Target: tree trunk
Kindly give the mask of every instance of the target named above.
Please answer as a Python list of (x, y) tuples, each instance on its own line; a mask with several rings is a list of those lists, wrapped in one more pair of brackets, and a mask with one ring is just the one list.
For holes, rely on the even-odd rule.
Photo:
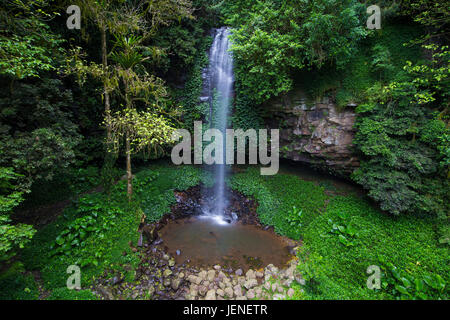
[(127, 193), (129, 200), (130, 201), (131, 201), (132, 195), (132, 179), (131, 160), (131, 155), (130, 142), (128, 133), (127, 132), (126, 139), (126, 156), (127, 176)]
[[(107, 137), (108, 147), (111, 140), (111, 129), (109, 125), (110, 111), (110, 99), (106, 83), (104, 83), (104, 96), (105, 110), (105, 114), (107, 118), (106, 131), (107, 129)], [(102, 62), (103, 70), (106, 71), (107, 67), (107, 52), (106, 31), (106, 27), (102, 27), (101, 30), (102, 53)], [(106, 151), (109, 152), (109, 150)]]

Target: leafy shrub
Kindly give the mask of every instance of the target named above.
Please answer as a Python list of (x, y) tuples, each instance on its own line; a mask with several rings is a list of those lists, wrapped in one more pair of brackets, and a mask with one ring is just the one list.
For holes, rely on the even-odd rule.
[(331, 233), (337, 235), (340, 242), (347, 247), (352, 246), (356, 243), (352, 240), (358, 235), (355, 229), (351, 224), (348, 224), (348, 215), (343, 212), (339, 212), (337, 222), (335, 222), (331, 219), (328, 220), (328, 222), (331, 227)]
[(137, 242), (138, 236), (137, 229), (139, 224), (139, 220), (135, 212), (135, 208), (129, 204), (123, 191), (116, 186), (110, 199), (105, 194), (91, 194), (83, 196), (77, 203), (65, 209), (64, 213), (54, 222), (46, 226), (38, 232), (30, 244), (22, 253), (22, 258), (28, 270), (40, 270), (45, 288), (50, 289), (64, 287), (68, 276), (66, 272), (68, 265), (78, 265), (81, 269), (81, 283), (82, 287), (89, 285), (94, 277), (102, 272), (107, 268), (120, 268), (124, 265), (136, 265), (138, 260), (129, 247), (129, 242)]
[[(303, 213), (302, 210), (297, 210), (297, 209), (294, 205), (292, 209), (286, 216), (286, 219), (290, 227), (294, 230), (295, 230), (299, 231), (302, 225), (301, 218)], [(298, 238), (300, 235), (299, 233)], [(297, 237), (298, 236), (294, 237), (297, 238)]]
[(17, 249), (23, 248), (25, 244), (27, 244), (34, 235), (35, 231), (31, 225), (21, 224), (12, 224), (11, 220), (9, 216), (14, 208), (20, 204), (23, 200), (23, 193), (18, 186), (13, 183), (20, 175), (16, 174), (11, 168), (6, 168), (0, 167), (0, 262), (4, 262), (12, 257), (17, 253)]
[(38, 288), (33, 276), (30, 274), (25, 274), (21, 263), (14, 263), (8, 270), (2, 274), (0, 274), (0, 300), (34, 300), (38, 298), (39, 294)]

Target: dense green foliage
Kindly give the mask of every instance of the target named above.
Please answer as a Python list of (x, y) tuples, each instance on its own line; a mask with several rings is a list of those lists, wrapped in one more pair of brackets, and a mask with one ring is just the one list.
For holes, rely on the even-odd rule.
[(79, 265), (81, 269), (81, 280), (82, 288), (87, 288), (97, 276), (101, 275), (105, 269), (121, 271), (129, 277), (133, 278), (133, 267), (138, 262), (138, 258), (132, 251), (129, 245), (130, 240), (135, 246), (138, 239), (137, 229), (143, 211), (149, 221), (157, 221), (165, 214), (170, 212), (170, 207), (175, 201), (174, 190), (184, 190), (203, 182), (207, 185), (211, 185), (211, 178), (195, 167), (173, 167), (157, 165), (137, 173), (135, 180), (136, 201), (131, 204), (127, 201), (124, 185), (126, 181), (121, 181), (114, 187), (110, 196), (100, 193), (86, 195), (81, 197), (64, 211), (63, 215), (54, 222), (39, 230), (31, 242), (21, 253), (21, 259), (25, 264), (26, 270), (37, 270), (41, 272), (44, 288), (52, 292), (51, 299), (89, 299), (91, 295), (71, 292), (64, 288), (68, 277), (66, 270), (69, 265)]
[(356, 1), (331, 1), (327, 0), (315, 1), (260, 1), (252, 2), (236, 0), (224, 2), (222, 10), (228, 24), (234, 27), (232, 38), (233, 44), (232, 50), (236, 63), (236, 76), (241, 82), (241, 92), (258, 104), (272, 97), (288, 91), (292, 86), (291, 72), (309, 66), (321, 66), (326, 62), (334, 63), (341, 67), (355, 53), (357, 40), (365, 35), (362, 19), (363, 6)]
[[(325, 196), (323, 187), (301, 180), (295, 176), (281, 175), (263, 178), (253, 169), (249, 169), (245, 172), (237, 174), (231, 178), (231, 187), (256, 199), (259, 205), (257, 211), (262, 223), (274, 226), (278, 233), (296, 238), (301, 237), (303, 245), (299, 257), (300, 261), (299, 270), (306, 281), (303, 298), (314, 299), (394, 299), (399, 298), (438, 299), (448, 299), (449, 265), (449, 248), (439, 246), (434, 228), (436, 220), (407, 216), (394, 218), (383, 214), (365, 199), (355, 195), (339, 196)], [(382, 289), (374, 291), (368, 289), (366, 283), (368, 276), (365, 271), (372, 265), (378, 265), (382, 271)], [(291, 224), (293, 212), (298, 212), (298, 208), (302, 210), (302, 215)], [(408, 293), (402, 290), (403, 285)]]
[(394, 214), (413, 212), (433, 214), (445, 218), (449, 211), (448, 203), (449, 185), (447, 177), (448, 169), (448, 137), (450, 133), (448, 129), (446, 110), (448, 103), (449, 68), (448, 61), (449, 52), (447, 47), (427, 46), (433, 52), (431, 61), (419, 63), (406, 62), (405, 72), (400, 73), (387, 85), (377, 84), (368, 90), (368, 103), (361, 105), (356, 111), (362, 115), (357, 124), (358, 131), (355, 139), (355, 143), (364, 156), (361, 166), (354, 174), (354, 179), (369, 190), (369, 195), (380, 203), (382, 208)]
[[(355, 0), (225, 0), (160, 0), (74, 1), (82, 7), (82, 30), (67, 30), (65, 9), (68, 2), (47, 0), (13, 1), (0, 0), (0, 211), (0, 299), (96, 299), (88, 287), (106, 271), (119, 271), (131, 279), (139, 259), (132, 249), (138, 238), (137, 228), (143, 217), (149, 222), (159, 221), (175, 202), (174, 192), (201, 184), (213, 186), (211, 174), (195, 167), (175, 167), (164, 164), (148, 166), (144, 156), (156, 158), (166, 155), (174, 128), (192, 129), (194, 120), (209, 122), (210, 107), (214, 112), (219, 92), (214, 92), (212, 104), (199, 101), (203, 86), (202, 73), (207, 66), (211, 27), (226, 25), (232, 28), (232, 48), (235, 76), (232, 121), (234, 129), (263, 128), (265, 119), (274, 116), (261, 106), (299, 86), (313, 101), (326, 96), (341, 109), (357, 106), (354, 145), (361, 164), (351, 177), (366, 189), (374, 204), (357, 195), (336, 196), (337, 188), (326, 183), (307, 182), (290, 175), (261, 176), (255, 167), (232, 176), (228, 186), (258, 201), (257, 213), (263, 225), (272, 225), (277, 233), (303, 242), (299, 268), (307, 285), (295, 284), (295, 298), (328, 299), (448, 299), (450, 227), (448, 223), (450, 186), (449, 77), (449, 8), (446, 0), (382, 1), (382, 30), (366, 29), (366, 2)], [(366, 287), (366, 268), (378, 264), (383, 271), (382, 289), (373, 292)], [(76, 264), (82, 268), (82, 291), (66, 289), (67, 267)], [(35, 228), (26, 221), (40, 219), (32, 215), (46, 210), (61, 209), (44, 215)], [(130, 155), (145, 168), (133, 177)], [(122, 180), (123, 165), (127, 163), (127, 181)], [(112, 154), (112, 150), (126, 150), (120, 155)]]

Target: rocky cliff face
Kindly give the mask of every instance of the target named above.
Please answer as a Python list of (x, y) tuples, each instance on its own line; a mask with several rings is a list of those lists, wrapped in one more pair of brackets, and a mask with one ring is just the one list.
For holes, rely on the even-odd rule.
[(309, 103), (301, 89), (296, 89), (285, 95), (271, 100), (264, 104), (266, 115), (266, 123), (269, 128), (280, 128), (280, 157), (288, 159), (308, 163), (323, 170), (327, 170), (339, 175), (347, 176), (359, 165), (359, 161), (352, 151), (352, 142), (354, 135), (353, 127), (356, 115), (352, 110), (338, 111), (335, 104), (328, 98), (324, 98), (319, 101)]

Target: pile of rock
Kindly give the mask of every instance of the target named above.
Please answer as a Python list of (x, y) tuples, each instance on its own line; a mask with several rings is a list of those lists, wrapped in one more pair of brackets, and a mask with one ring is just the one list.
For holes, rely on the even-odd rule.
[(271, 299), (283, 299), (294, 296), (295, 291), (291, 286), (295, 281), (304, 285), (304, 281), (296, 269), (297, 264), (297, 260), (292, 260), (286, 269), (280, 269), (271, 264), (261, 270), (254, 270), (250, 269), (244, 274), (241, 268), (231, 273), (217, 265), (212, 269), (206, 270), (202, 270), (197, 273), (193, 273), (186, 276), (186, 280), (190, 283), (184, 298), (191, 300), (226, 300)]

